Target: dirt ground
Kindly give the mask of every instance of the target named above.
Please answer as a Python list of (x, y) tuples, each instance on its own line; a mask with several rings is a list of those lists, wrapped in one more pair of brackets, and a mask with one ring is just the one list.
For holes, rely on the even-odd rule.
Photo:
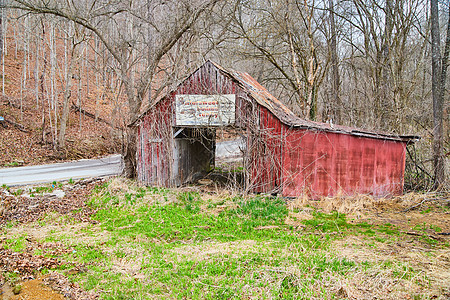
[(62, 295), (43, 283), (42, 279), (35, 279), (26, 281), (21, 285), (17, 285), (20, 286), (20, 290), (18, 294), (14, 294), (13, 291), (14, 288), (7, 285), (3, 289), (4, 293), (3, 295), (3, 299), (19, 300), (20, 299), (41, 299), (56, 300), (65, 299), (63, 295)]

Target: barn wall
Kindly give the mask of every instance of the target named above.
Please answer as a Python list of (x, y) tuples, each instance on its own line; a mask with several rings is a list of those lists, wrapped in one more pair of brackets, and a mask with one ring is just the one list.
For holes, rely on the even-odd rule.
[[(236, 120), (235, 127), (246, 127), (247, 125), (249, 105), (249, 100), (246, 94), (247, 94), (237, 83), (227, 76), (226, 76), (210, 62), (207, 62), (204, 66), (189, 76), (178, 88), (174, 94), (192, 94), (201, 95), (230, 94), (236, 94), (236, 111), (235, 120)], [(174, 116), (173, 120), (173, 124), (175, 127), (176, 120)]]
[(258, 105), (253, 117), (248, 119), (251, 121), (248, 124), (249, 132), (247, 140), (247, 147), (248, 159), (247, 168), (249, 179), (247, 182), (247, 189), (253, 192), (266, 193), (278, 193), (281, 186), (281, 166), (282, 160), (281, 156), (283, 141), (283, 127), (281, 122), (267, 109), (260, 105)]
[(172, 159), (172, 131), (171, 122), (173, 109), (171, 103), (171, 97), (168, 97), (160, 102), (142, 118), (141, 123), (138, 129), (137, 162), (137, 170), (138, 180), (148, 185), (163, 186), (170, 186), (171, 163)]
[(179, 86), (175, 94), (200, 94), (204, 95), (223, 94), (232, 94), (236, 93), (236, 89), (237, 85), (232, 79), (224, 75), (216, 68), (210, 63), (206, 63), (203, 67), (199, 69), (186, 79), (183, 84)]
[(382, 196), (397, 194), (401, 194), (403, 189), (403, 180), (405, 161), (405, 143), (384, 140), (359, 137), (343, 134), (296, 129), (287, 129), (283, 154), (283, 196), (297, 196), (305, 193), (314, 198), (321, 196), (331, 196), (340, 193), (347, 194), (364, 193)]

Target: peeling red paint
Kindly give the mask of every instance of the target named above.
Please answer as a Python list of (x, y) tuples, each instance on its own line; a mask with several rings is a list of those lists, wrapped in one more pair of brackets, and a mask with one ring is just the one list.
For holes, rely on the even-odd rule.
[(282, 165), (287, 167), (283, 169), (283, 196), (297, 196), (302, 193), (306, 193), (315, 198), (319, 196), (330, 196), (342, 193), (347, 195), (356, 193), (371, 194), (381, 196), (401, 194), (403, 190), (403, 183), (405, 160), (406, 143), (350, 136), (342, 134), (318, 132), (303, 130), (293, 130), (286, 136), (285, 153)]

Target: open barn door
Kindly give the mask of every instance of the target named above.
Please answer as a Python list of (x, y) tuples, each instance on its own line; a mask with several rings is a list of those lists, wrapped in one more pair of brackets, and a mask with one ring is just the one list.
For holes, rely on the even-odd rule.
[(173, 158), (172, 181), (175, 186), (179, 186), (188, 183), (193, 182), (204, 176), (214, 168), (216, 143), (215, 138), (215, 128), (196, 128), (174, 127), (173, 152)]

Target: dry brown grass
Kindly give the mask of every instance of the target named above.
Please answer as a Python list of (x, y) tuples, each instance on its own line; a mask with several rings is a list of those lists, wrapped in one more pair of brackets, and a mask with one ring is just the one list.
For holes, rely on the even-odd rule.
[(445, 202), (449, 200), (450, 195), (438, 195), (434, 193), (421, 194), (412, 192), (404, 195), (388, 198), (379, 198), (369, 195), (362, 194), (351, 196), (344, 196), (340, 194), (333, 197), (323, 197), (318, 200), (312, 200), (305, 195), (297, 198), (289, 203), (289, 209), (299, 208), (303, 208), (306, 206), (311, 206), (324, 212), (327, 213), (334, 211), (341, 213), (349, 214), (362, 213), (371, 210), (389, 210), (402, 211), (412, 207), (421, 203), (425, 205), (427, 201), (441, 200)]
[(411, 299), (412, 295), (418, 295), (422, 299), (450, 299), (450, 250), (448, 250), (449, 237), (444, 235), (437, 235), (441, 232), (450, 232), (450, 211), (447, 206), (449, 199), (448, 195), (429, 193), (425, 194), (409, 193), (404, 195), (390, 198), (376, 198), (368, 195), (324, 197), (319, 200), (312, 200), (304, 196), (289, 202), (290, 213), (285, 222), (286, 224), (302, 227), (302, 220), (313, 218), (312, 212), (316, 210), (326, 213), (337, 212), (346, 214), (349, 221), (355, 223), (365, 222), (372, 225), (392, 224), (400, 234), (392, 236), (377, 232), (372, 238), (365, 235), (352, 234), (333, 241), (331, 248), (338, 257), (347, 259), (359, 263), (368, 263), (372, 266), (365, 272), (361, 267), (344, 276), (332, 275), (333, 279), (325, 285), (343, 298), (354, 299)]
[[(332, 247), (339, 257), (351, 260), (357, 263), (368, 262), (372, 265), (369, 274), (373, 279), (365, 278), (367, 274), (361, 273), (341, 280), (349, 286), (360, 290), (353, 297), (359, 299), (366, 298), (365, 292), (382, 299), (405, 299), (405, 295), (420, 294), (428, 298), (434, 295), (439, 299), (446, 299), (444, 287), (450, 287), (450, 251), (446, 248), (428, 249), (415, 245), (409, 240), (400, 240), (394, 243), (370, 241), (360, 236), (349, 236), (343, 239), (334, 241)], [(359, 282), (363, 280), (364, 286)], [(391, 279), (399, 276), (399, 279)], [(378, 283), (374, 284), (374, 278)]]

